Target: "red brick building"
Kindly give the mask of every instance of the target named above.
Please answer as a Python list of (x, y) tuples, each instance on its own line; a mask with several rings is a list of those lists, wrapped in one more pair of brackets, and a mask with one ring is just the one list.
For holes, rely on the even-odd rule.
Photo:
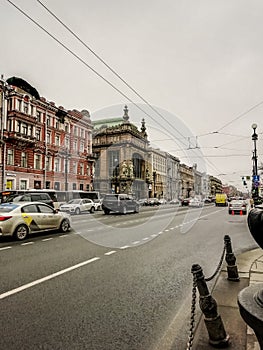
[(40, 96), (36, 89), (22, 79), (13, 77), (5, 81), (1, 79), (0, 84), (1, 131), (0, 135), (1, 147), (0, 157), (1, 165), (1, 177), (0, 182), (1, 190), (41, 189), (47, 188), (59, 190), (92, 190), (92, 185), (94, 162), (92, 155), (92, 125), (88, 111), (67, 110), (60, 106), (56, 106), (54, 102), (50, 102)]

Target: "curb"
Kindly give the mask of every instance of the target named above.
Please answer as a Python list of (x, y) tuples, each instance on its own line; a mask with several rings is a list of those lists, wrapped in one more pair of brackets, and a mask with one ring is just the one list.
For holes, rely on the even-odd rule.
[[(240, 314), (237, 299), (238, 293), (246, 287), (252, 284), (263, 282), (263, 254), (261, 248), (256, 248), (241, 254), (236, 257), (236, 262), (240, 279), (240, 282), (230, 281), (228, 279), (226, 262), (224, 263), (211, 293), (216, 301), (218, 309), (218, 313), (221, 317), (226, 331), (230, 338), (230, 346), (232, 349), (245, 350), (260, 350), (256, 337), (252, 329), (245, 323)], [(196, 327), (193, 343), (192, 350), (203, 350), (216, 349), (209, 344), (209, 336), (204, 321), (204, 316), (202, 315)]]

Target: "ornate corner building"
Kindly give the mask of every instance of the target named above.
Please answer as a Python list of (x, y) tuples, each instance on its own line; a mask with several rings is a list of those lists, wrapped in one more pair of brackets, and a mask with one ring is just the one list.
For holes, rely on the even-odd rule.
[(129, 120), (128, 109), (125, 105), (123, 118), (108, 119), (102, 120), (98, 123), (94, 123), (93, 144), (93, 150), (96, 157), (96, 162), (94, 178), (94, 187), (102, 193), (132, 193), (138, 198), (145, 198), (148, 194), (148, 185), (151, 181), (152, 176), (151, 173), (152, 168), (150, 160), (150, 156), (148, 150), (149, 143), (147, 137), (146, 129), (144, 119), (140, 130), (133, 124)]
[(23, 79), (14, 77), (5, 81), (1, 78), (0, 83), (1, 132), (0, 134), (1, 150), (0, 154), (1, 170), (0, 186), (2, 191), (9, 190), (43, 189), (70, 190), (91, 190), (93, 186), (93, 172), (95, 159), (92, 154), (92, 125), (88, 111), (66, 110), (62, 107), (56, 106), (54, 102), (49, 102), (39, 95), (38, 91)]

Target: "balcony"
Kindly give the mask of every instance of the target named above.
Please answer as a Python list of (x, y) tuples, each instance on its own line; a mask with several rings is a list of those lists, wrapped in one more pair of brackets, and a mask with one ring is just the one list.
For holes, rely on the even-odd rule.
[(20, 148), (34, 147), (36, 143), (36, 138), (32, 136), (23, 134), (22, 133), (11, 131), (13, 132), (6, 132), (4, 136), (6, 142), (11, 142), (11, 143), (16, 145), (19, 149)]

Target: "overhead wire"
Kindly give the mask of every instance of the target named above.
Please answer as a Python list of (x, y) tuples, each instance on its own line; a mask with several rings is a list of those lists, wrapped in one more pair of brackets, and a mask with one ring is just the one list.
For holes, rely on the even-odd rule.
[(134, 93), (152, 110), (159, 116), (171, 127), (178, 132), (181, 136), (185, 137), (181, 132), (176, 129), (172, 123), (171, 123), (155, 108), (140, 94), (124, 79), (103, 59), (88, 45), (71, 29), (56, 15), (45, 5), (44, 5), (42, 1), (38, 0), (35, 0), (53, 17), (67, 30), (83, 45), (102, 63), (117, 77)]
[[(118, 88), (105, 78), (92, 67), (78, 55), (69, 48), (58, 39), (46, 29), (37, 22), (14, 3), (10, 0), (6, 0), (26, 17), (42, 30), (72, 55), (83, 64), (87, 67), (95, 74), (102, 79), (116, 91), (124, 97), (131, 103), (134, 105), (151, 119), (153, 120), (160, 126), (170, 134), (170, 130), (168, 130), (151, 116), (151, 115), (144, 110), (136, 103), (132, 100)], [(185, 136), (179, 131), (158, 111), (132, 87), (113, 69), (83, 41), (63, 22), (39, 0), (35, 0), (47, 11), (65, 28), (83, 45), (91, 52), (116, 76), (132, 91), (149, 107), (163, 119), (175, 131), (182, 136), (182, 140), (186, 140), (187, 137)], [(188, 149), (194, 150), (200, 147), (189, 147)], [(212, 167), (216, 168), (212, 162), (207, 159)], [(188, 137), (189, 146), (191, 145), (190, 138)], [(222, 128), (215, 132), (210, 133), (212, 134), (217, 133)], [(203, 159), (207, 157), (203, 155)]]
[[(109, 85), (116, 91), (124, 97), (131, 103), (134, 105), (146, 115), (160, 126), (170, 134), (172, 132), (166, 128), (166, 127), (162, 125), (157, 121), (148, 113), (118, 88), (107, 79), (105, 78), (98, 72), (79, 56), (63, 43), (52, 34), (46, 29), (37, 22), (14, 3), (10, 0), (5, 0), (8, 2), (13, 6), (27, 18), (31, 21), (38, 27), (42, 30), (55, 41), (78, 60), (87, 67), (95, 74)], [(179, 134), (183, 136), (179, 131), (175, 129)]]

